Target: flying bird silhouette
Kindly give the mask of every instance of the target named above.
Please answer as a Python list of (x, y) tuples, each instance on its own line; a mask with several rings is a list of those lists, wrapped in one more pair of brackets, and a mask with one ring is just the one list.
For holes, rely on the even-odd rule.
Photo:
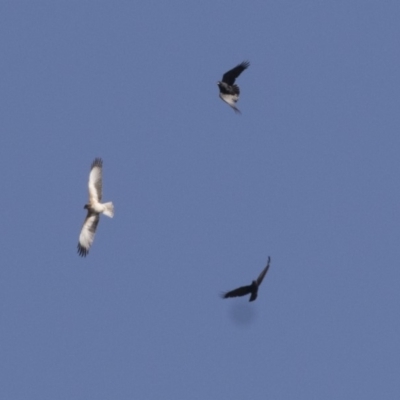
[(235, 81), (243, 71), (249, 67), (250, 63), (248, 61), (244, 61), (235, 67), (224, 74), (222, 80), (217, 82), (220, 91), (219, 96), (220, 98), (233, 108), (236, 113), (240, 113), (240, 110), (236, 106), (240, 94), (240, 90), (238, 86), (234, 84)]
[(270, 266), (270, 261), (271, 261), (270, 257), (268, 257), (268, 261), (266, 266), (260, 274), (257, 279), (258, 280), (253, 280), (251, 284), (247, 286), (243, 286), (228, 292), (222, 294), (221, 296), (222, 298), (226, 298), (244, 296), (248, 294), (251, 294), (249, 301), (250, 302), (256, 300), (258, 292), (258, 289), (262, 282)]
[(77, 247), (79, 256), (86, 257), (93, 242), (97, 226), (99, 222), (101, 212), (111, 218), (114, 216), (114, 207), (112, 202), (101, 204), (102, 194), (102, 165), (103, 163), (101, 158), (96, 158), (91, 165), (91, 170), (89, 176), (88, 188), (89, 190), (89, 202), (83, 208), (88, 210), (87, 215), (81, 230)]

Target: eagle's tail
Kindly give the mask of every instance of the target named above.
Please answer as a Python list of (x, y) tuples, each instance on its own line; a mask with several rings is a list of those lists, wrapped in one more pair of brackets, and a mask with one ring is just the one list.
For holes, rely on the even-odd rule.
[(114, 216), (114, 206), (112, 202), (108, 202), (103, 204), (104, 207), (103, 214), (111, 218)]

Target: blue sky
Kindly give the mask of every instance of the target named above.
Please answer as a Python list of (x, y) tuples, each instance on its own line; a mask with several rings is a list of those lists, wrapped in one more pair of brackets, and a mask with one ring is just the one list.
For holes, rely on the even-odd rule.
[[(0, 139), (1, 186), (0, 323), (0, 398), (12, 400), (41, 399), (278, 399), (394, 399), (400, 396), (399, 320), (400, 200), (399, 176), (400, 126), (399, 63), (400, 3), (396, 1), (299, 1), (44, 2), (2, 2), (0, 5), (1, 134)], [(85, 260), (76, 255), (76, 245), (85, 214), (88, 172), (94, 157), (103, 157), (103, 200), (115, 202), (115, 219), (101, 218), (93, 247)], [(218, 98), (217, 82), (225, 72), (247, 58), (252, 64), (240, 77), (240, 117)], [(269, 255), (273, 261), (254, 304), (243, 299), (220, 300), (219, 293), (251, 282), (264, 267)]]

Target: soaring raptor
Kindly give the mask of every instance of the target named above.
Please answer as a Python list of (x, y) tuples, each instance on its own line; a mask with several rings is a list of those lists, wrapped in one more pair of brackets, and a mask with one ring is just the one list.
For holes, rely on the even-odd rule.
[(87, 211), (87, 215), (82, 227), (77, 248), (79, 256), (86, 257), (93, 242), (97, 226), (99, 222), (100, 214), (102, 213), (111, 218), (114, 216), (114, 207), (112, 202), (105, 203), (101, 204), (102, 196), (102, 158), (96, 158), (91, 165), (91, 170), (89, 176), (88, 188), (89, 190), (89, 202), (84, 207)]
[(244, 296), (248, 294), (251, 294), (249, 301), (251, 302), (257, 299), (258, 289), (262, 282), (270, 266), (270, 257), (268, 257), (268, 261), (266, 266), (260, 274), (257, 279), (258, 280), (253, 280), (251, 284), (247, 286), (243, 286), (228, 292), (225, 293), (220, 297), (225, 298), (236, 297), (240, 296)]
[(219, 97), (229, 105), (233, 108), (236, 113), (240, 113), (240, 110), (236, 106), (240, 94), (240, 90), (238, 86), (234, 84), (235, 81), (243, 71), (249, 67), (250, 63), (247, 61), (243, 61), (243, 62), (227, 72), (223, 76), (222, 81), (218, 81), (217, 84), (220, 90)]

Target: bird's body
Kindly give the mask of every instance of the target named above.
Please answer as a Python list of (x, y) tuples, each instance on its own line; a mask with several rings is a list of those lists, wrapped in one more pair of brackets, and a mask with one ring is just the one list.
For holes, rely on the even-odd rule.
[(83, 257), (87, 255), (90, 247), (93, 243), (95, 234), (101, 213), (111, 218), (114, 216), (114, 207), (112, 202), (105, 203), (101, 203), (102, 195), (102, 161), (99, 157), (92, 162), (88, 185), (89, 191), (89, 202), (83, 208), (88, 210), (88, 212), (80, 233), (78, 245), (78, 254)]
[(252, 284), (250, 285), (251, 293), (250, 291), (251, 295), (249, 301), (250, 302), (256, 300), (258, 294), (258, 290), (259, 286), (256, 281), (252, 281)]
[(265, 276), (268, 271), (270, 264), (270, 258), (269, 256), (268, 261), (266, 266), (263, 270), (257, 279), (258, 280), (253, 280), (251, 284), (247, 286), (243, 286), (228, 292), (224, 293), (221, 298), (227, 298), (244, 296), (248, 294), (250, 294), (249, 302), (256, 300), (258, 293), (259, 286), (260, 286)]
[(250, 64), (247, 60), (243, 62), (227, 72), (223, 76), (222, 81), (217, 82), (220, 91), (219, 96), (220, 98), (233, 108), (236, 113), (240, 113), (240, 110), (236, 106), (240, 94), (240, 90), (238, 86), (234, 83), (236, 79), (244, 70), (248, 68)]
[(84, 206), (85, 209), (92, 213), (99, 213), (97, 214), (103, 213), (108, 216), (112, 218), (113, 217), (113, 213), (110, 209), (110, 203), (106, 203), (102, 204), (102, 203), (96, 201), (92, 201), (91, 205), (90, 203)]

